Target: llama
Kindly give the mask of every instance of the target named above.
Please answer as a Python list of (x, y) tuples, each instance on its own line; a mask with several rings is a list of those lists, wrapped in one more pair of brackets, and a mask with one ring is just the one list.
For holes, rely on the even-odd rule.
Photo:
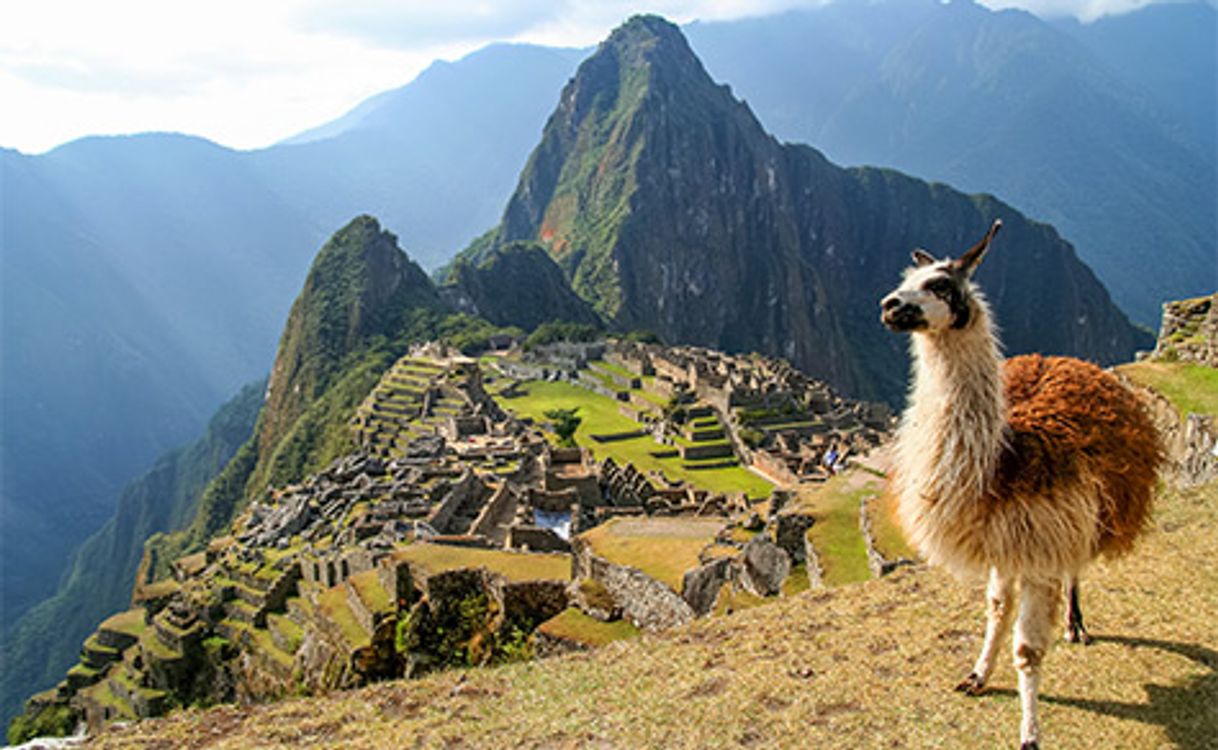
[(1012, 617), (1018, 587), (1018, 611), (1014, 626), (1014, 653), (1022, 714), (1020, 737), (1022, 750), (1038, 749), (1040, 738), (1036, 703), (1040, 671), (1064, 588), (1068, 602), (1066, 640), (1089, 642), (1079, 605), (1079, 573), (1097, 554), (1116, 555), (1129, 551), (1148, 520), (1154, 481), (1162, 456), (1158, 435), (1136, 396), (1100, 368), (1072, 358), (1031, 355), (1003, 360), (987, 302), (970, 279), (1002, 224), (996, 220), (983, 239), (959, 258), (939, 260), (919, 249), (900, 286), (881, 301), (881, 321), (892, 331), (912, 333), (913, 380), (910, 401), (896, 435), (892, 487), (897, 497), (897, 518), (912, 543), (927, 560), (963, 577), (988, 575), (986, 628), (982, 650), (971, 673), (956, 688), (970, 696), (983, 693)]

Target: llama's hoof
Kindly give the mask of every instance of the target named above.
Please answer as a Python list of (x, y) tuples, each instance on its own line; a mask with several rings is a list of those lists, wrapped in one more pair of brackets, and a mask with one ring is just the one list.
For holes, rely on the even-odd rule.
[(1037, 741), (1033, 740), (1022, 742), (1020, 750), (1039, 750), (1039, 745)]
[(1068, 643), (1077, 644), (1087, 646), (1091, 644), (1093, 640), (1087, 631), (1081, 627), (1069, 627), (1066, 632), (1064, 640)]
[(985, 684), (983, 679), (975, 673), (970, 673), (967, 677), (956, 686), (955, 690), (970, 696), (977, 696), (982, 694), (985, 690)]

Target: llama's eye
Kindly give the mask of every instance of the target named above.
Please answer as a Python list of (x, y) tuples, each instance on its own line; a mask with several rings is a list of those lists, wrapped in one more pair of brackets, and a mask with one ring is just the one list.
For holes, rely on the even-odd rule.
[(923, 289), (938, 296), (943, 296), (949, 293), (952, 288), (952, 284), (950, 280), (942, 278), (937, 278), (927, 282)]

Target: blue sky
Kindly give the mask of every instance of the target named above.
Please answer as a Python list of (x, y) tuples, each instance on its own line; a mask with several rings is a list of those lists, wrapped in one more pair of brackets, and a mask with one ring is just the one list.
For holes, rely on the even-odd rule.
[[(633, 12), (655, 12), (679, 22), (753, 16), (824, 3), (820, 0), (609, 0), (447, 0), (443, 3), (387, 0), (12, 0), (0, 6), (0, 100), (5, 104), (0, 120), (0, 146), (35, 154), (82, 135), (167, 130), (193, 133), (235, 148), (258, 148), (339, 116), (366, 97), (406, 83), (434, 59), (454, 59), (492, 41), (508, 40), (572, 46), (592, 45)], [(1084, 20), (1145, 5), (1150, 0), (980, 0), (990, 8), (1021, 7), (1043, 15), (1076, 15)]]

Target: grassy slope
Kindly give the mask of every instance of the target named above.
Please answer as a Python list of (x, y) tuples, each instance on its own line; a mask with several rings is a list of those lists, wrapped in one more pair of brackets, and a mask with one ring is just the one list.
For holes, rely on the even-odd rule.
[(549, 421), (544, 415), (547, 410), (578, 407), (582, 421), (575, 437), (578, 444), (591, 448), (598, 460), (610, 455), (620, 463), (631, 462), (641, 471), (659, 470), (671, 479), (684, 479), (699, 487), (718, 492), (746, 492), (750, 498), (768, 497), (772, 487), (770, 483), (741, 467), (691, 470), (684, 469), (680, 459), (657, 459), (649, 454), (669, 447), (658, 444), (650, 436), (601, 444), (591, 439), (592, 434), (620, 433), (639, 429), (640, 424), (620, 414), (617, 401), (570, 384), (561, 382), (528, 382), (520, 388), (526, 395), (515, 398), (500, 398), (501, 405), (521, 417), (531, 417), (541, 425)]
[[(388, 683), (349, 693), (261, 706), (184, 712), (103, 734), (94, 747), (364, 747), (417, 746), (504, 747), (754, 747), (995, 748), (1012, 746), (1019, 722), (1013, 670), (1004, 658), (988, 696), (969, 699), (949, 690), (968, 670), (980, 644), (983, 600), (979, 585), (965, 586), (938, 572), (917, 568), (854, 586), (807, 593), (728, 617), (699, 621), (690, 627), (611, 645), (595, 653), (492, 669), (439, 674), (420, 681)], [(1086, 648), (1060, 645), (1048, 656), (1041, 716), (1052, 748), (1141, 747), (1213, 748), (1218, 734), (1218, 566), (1209, 551), (1218, 528), (1218, 484), (1200, 490), (1171, 494), (1160, 501), (1154, 529), (1131, 559), (1095, 565), (1088, 578), (1084, 602), (1096, 644)]]
[(1156, 389), (1172, 401), (1179, 411), (1218, 416), (1218, 369), (1188, 363), (1153, 361), (1144, 361), (1121, 366), (1117, 370), (1138, 384)]

